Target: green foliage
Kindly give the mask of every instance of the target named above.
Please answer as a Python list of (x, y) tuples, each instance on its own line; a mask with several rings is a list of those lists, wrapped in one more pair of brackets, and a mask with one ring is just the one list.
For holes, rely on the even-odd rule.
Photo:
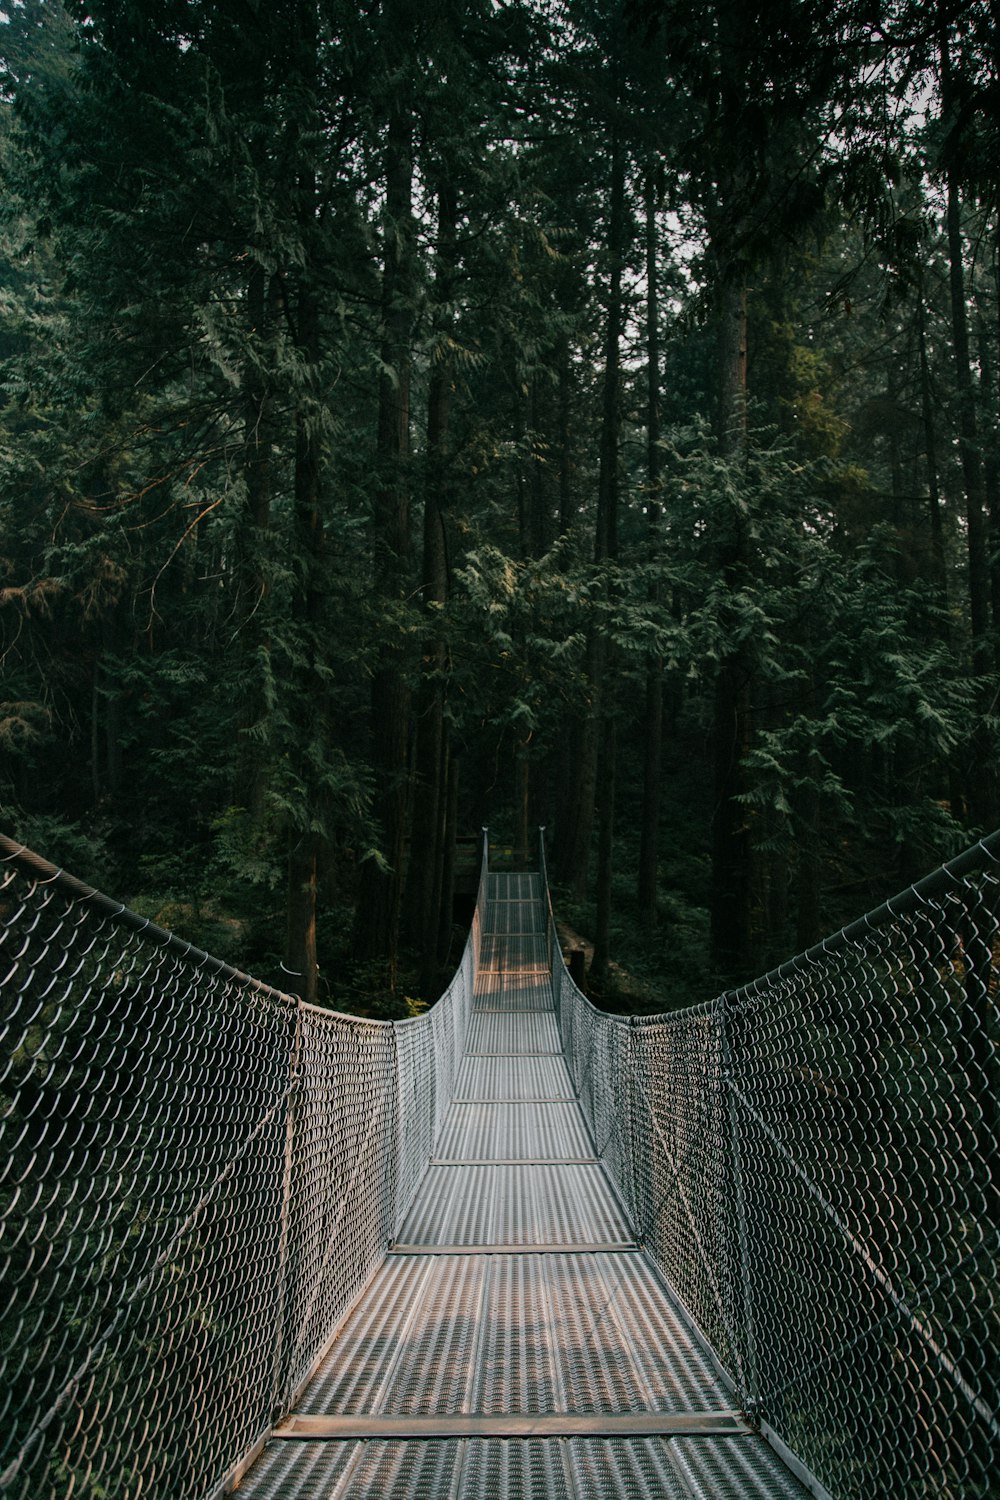
[[(299, 4), (248, 26), (240, 8), (106, 2), (86, 13), (32, 0), (8, 15), (0, 145), (9, 192), (0, 224), (0, 656), (0, 794), (20, 835), (240, 961), (240, 946), (280, 977), (290, 839), (318, 840), (322, 984), (371, 1009), (380, 987), (418, 994), (416, 978), (348, 973), (349, 911), (363, 865), (391, 874), (371, 720), (372, 682), (391, 658), (407, 701), (405, 739), (438, 691), (451, 755), (460, 764), (459, 825), (487, 822), (549, 821), (592, 684), (587, 655), (596, 639), (612, 651), (621, 761), (618, 824), (639, 818), (645, 677), (658, 661), (667, 705), (658, 938), (640, 928), (623, 875), (616, 878), (617, 942), (680, 995), (701, 994), (719, 683), (738, 658), (749, 705), (737, 803), (748, 833), (761, 953), (792, 944), (798, 864), (816, 857), (819, 887), (862, 900), (964, 837), (971, 782), (996, 738), (981, 647), (973, 671), (946, 261), (936, 227), (935, 173), (962, 175), (969, 246), (995, 233), (995, 203), (986, 190), (989, 29), (976, 10), (963, 33), (947, 118), (919, 118), (932, 58), (904, 32), (859, 35), (852, 7), (835, 5), (814, 30), (795, 9), (685, 13), (660, 0), (619, 15), (577, 4), (563, 18), (520, 5), (435, 16)], [(629, 308), (619, 403), (620, 557), (597, 567), (592, 560), (611, 222), (607, 161), (612, 128), (627, 162), (622, 259)], [(717, 293), (739, 276), (748, 282), (750, 425), (738, 454), (715, 437)], [(662, 302), (659, 479), (646, 474), (643, 187), (652, 160)], [(407, 503), (391, 587), (386, 586), (381, 392), (407, 380), (410, 410), (394, 484)], [(971, 285), (980, 322), (982, 450), (996, 490), (996, 380), (989, 367), (997, 287), (977, 266)], [(401, 109), (412, 139), (412, 223), (385, 213), (389, 129)], [(448, 587), (427, 605), (419, 557), (423, 501), (440, 509)], [(405, 368), (386, 351), (386, 312), (406, 314)], [(431, 388), (446, 373), (447, 429), (431, 438)], [(411, 256), (387, 310), (382, 297), (393, 246)], [(442, 185), (454, 196), (454, 244), (439, 243)], [(931, 515), (929, 457), (937, 441), (937, 515)], [(619, 834), (618, 870), (636, 860), (630, 837)], [(402, 791), (419, 796), (412, 760)]]

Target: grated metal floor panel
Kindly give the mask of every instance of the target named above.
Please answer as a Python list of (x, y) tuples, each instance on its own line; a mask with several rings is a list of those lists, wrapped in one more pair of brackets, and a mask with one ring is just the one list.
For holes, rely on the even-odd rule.
[(493, 899), (488, 902), (482, 930), (488, 934), (537, 934), (544, 938), (547, 930), (544, 910), (536, 900), (501, 900)]
[(459, 1071), (455, 1093), (455, 1102), (511, 1101), (544, 1100), (573, 1102), (575, 1095), (563, 1056), (514, 1055), (465, 1057)]
[(527, 901), (538, 904), (542, 909), (544, 919), (544, 903), (545, 891), (540, 873), (536, 872), (490, 872), (487, 894), (488, 908), (495, 902), (516, 901)]
[[(754, 1441), (720, 1449), (710, 1441), (694, 1438), (681, 1438), (674, 1445), (674, 1457), (678, 1469), (688, 1483), (693, 1500), (745, 1500), (746, 1496), (781, 1497), (788, 1494), (788, 1471), (764, 1441)], [(805, 1493), (799, 1488), (795, 1493)]]
[[(241, 1500), (370, 1500), (374, 1496), (402, 1500), (806, 1500), (806, 1493), (759, 1438), (745, 1435), (712, 1439), (618, 1438), (438, 1439), (313, 1442), (286, 1441), (272, 1444), (239, 1489)], [(690, 1461), (689, 1451), (698, 1442), (712, 1457), (709, 1468)]]
[(481, 938), (480, 963), (483, 970), (507, 974), (525, 974), (537, 971), (542, 978), (551, 973), (547, 937), (545, 931), (510, 934), (484, 932)]
[(516, 1163), (502, 1165), (488, 1164), (431, 1167), (400, 1232), (399, 1241), (407, 1246), (468, 1245), (538, 1245), (567, 1246), (596, 1243), (632, 1244), (632, 1233), (599, 1165), (553, 1164), (535, 1165)]
[(437, 1146), (438, 1160), (487, 1161), (536, 1160), (577, 1160), (593, 1156), (593, 1146), (576, 1102), (527, 1101), (516, 1103), (483, 1102), (474, 1104), (457, 1102), (452, 1108)]
[[(568, 1253), (389, 1257), (346, 1324), (302, 1400), (298, 1411), (309, 1414), (436, 1412), (478, 1414), (729, 1410), (729, 1403), (708, 1360), (667, 1299), (650, 1282), (644, 1261), (634, 1253)], [(465, 1369), (460, 1382), (445, 1386), (441, 1369), (448, 1358)]]
[(551, 980), (548, 974), (525, 975), (515, 970), (505, 971), (494, 970), (486, 972), (480, 971), (477, 976), (472, 1010), (474, 1015), (483, 1012), (547, 1012), (554, 1016), (554, 1003)]
[(453, 1101), (425, 1176), (392, 1251), (346, 1319), (299, 1404), (238, 1487), (243, 1500), (651, 1500), (805, 1500), (806, 1491), (730, 1408), (729, 1396), (695, 1335), (631, 1240), (632, 1231), (599, 1165), (560, 1050), (548, 966), (545, 893), (537, 873), (491, 874), (471, 1024)]
[(467, 1054), (471, 1056), (494, 1055), (561, 1055), (562, 1051), (554, 1013), (534, 1011), (517, 1013), (497, 1012), (476, 1012), (471, 1018), (466, 1041)]

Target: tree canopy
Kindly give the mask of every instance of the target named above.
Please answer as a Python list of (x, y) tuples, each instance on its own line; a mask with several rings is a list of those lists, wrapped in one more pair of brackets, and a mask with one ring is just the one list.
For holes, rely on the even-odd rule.
[(457, 844), (487, 824), (522, 857), (541, 823), (575, 924), (595, 941), (593, 984), (613, 1004), (615, 958), (635, 972), (653, 1009), (698, 999), (804, 947), (997, 823), (997, 694), (1000, 663), (1000, 91), (997, 11), (984, 0), (769, 1), (539, 0), (418, 6), (407, 0), (297, 0), (276, 9), (250, 0), (4, 0), (0, 13), (0, 380), (0, 800), (9, 832), (206, 947), (318, 1002), (390, 1015), (434, 998), (452, 946)]

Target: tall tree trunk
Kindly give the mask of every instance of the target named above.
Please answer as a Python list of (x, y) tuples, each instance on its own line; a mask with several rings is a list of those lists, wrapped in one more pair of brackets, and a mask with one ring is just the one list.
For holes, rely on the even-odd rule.
[(746, 274), (738, 265), (723, 272), (718, 300), (719, 315), (718, 384), (718, 432), (721, 451), (726, 458), (740, 460), (745, 456), (747, 444), (748, 328)]
[[(948, 168), (946, 179), (947, 206), (946, 213), (953, 352), (958, 405), (959, 445), (965, 493), (966, 530), (973, 669), (984, 680), (994, 664), (990, 633), (990, 577), (983, 466), (979, 448), (976, 397), (971, 358), (965, 274), (960, 185), (955, 166)], [(970, 809), (975, 820), (989, 829), (996, 825), (997, 813), (997, 777), (990, 732), (984, 719), (990, 703), (985, 701), (971, 741), (975, 768), (969, 784)], [(940, 46), (942, 105), (946, 119), (955, 112), (955, 88), (947, 31), (942, 31)]]
[(427, 445), (424, 478), (422, 596), (429, 631), (424, 642), (415, 729), (414, 790), (406, 898), (406, 928), (409, 941), (420, 953), (425, 977), (436, 970), (440, 923), (436, 902), (441, 899), (441, 874), (444, 855), (446, 776), (445, 678), (448, 667), (448, 647), (441, 625), (448, 592), (448, 566), (445, 521), (448, 504), (448, 466), (447, 441), (452, 389), (452, 367), (446, 349), (451, 319), (447, 311), (452, 292), (457, 224), (457, 203), (450, 184), (442, 184), (438, 194), (438, 233), (435, 299), (439, 312), (440, 347), (434, 351), (428, 394)]
[[(933, 388), (927, 344), (927, 305), (923, 290), (921, 273), (917, 305), (922, 424), (924, 433), (924, 454), (930, 522), (931, 551), (934, 581), (943, 607), (942, 633), (949, 642), (953, 635), (950, 606), (952, 584), (949, 573), (941, 497), (937, 415), (939, 404)], [(962, 819), (969, 815), (962, 768), (953, 752), (947, 764), (945, 793), (953, 816)]]
[(307, 802), (296, 825), (289, 829), (286, 960), (289, 971), (298, 977), (295, 987), (303, 999), (312, 1004), (318, 1000), (317, 911), (324, 803), (314, 784), (314, 766), (323, 761), (326, 719), (322, 698), (324, 648), (322, 644), (324, 523), (321, 505), (321, 437), (316, 415), (318, 369), (320, 353), (320, 317), (316, 281), (319, 258), (316, 216), (317, 181), (311, 155), (317, 83), (317, 35), (315, 10), (305, 5), (299, 15), (299, 62), (304, 98), (309, 102), (303, 113), (301, 149), (303, 154), (298, 176), (299, 221), (306, 261), (299, 273), (294, 337), (306, 372), (295, 421), (294, 505), (297, 575), (291, 611), (304, 635), (300, 654), (304, 664), (295, 674), (298, 736), (291, 753), (306, 791)]
[[(623, 276), (626, 229), (625, 210), (625, 154), (617, 126), (612, 133), (609, 244), (610, 256), (609, 294), (606, 330), (595, 562), (616, 562), (618, 555), (621, 339), (624, 331)], [(598, 708), (599, 736), (598, 774), (599, 796), (599, 827), (596, 926), (592, 972), (596, 982), (606, 987), (609, 958), (610, 925), (613, 891), (613, 857), (616, 751), (616, 710), (612, 643), (601, 639), (594, 690)]]
[(246, 679), (239, 711), (233, 797), (235, 805), (246, 810), (252, 831), (261, 828), (266, 788), (267, 751), (258, 728), (267, 712), (270, 643), (267, 601), (269, 586), (266, 562), (272, 487), (271, 444), (271, 396), (261, 372), (261, 347), (269, 337), (269, 279), (262, 266), (253, 266), (249, 274), (247, 292), (248, 335), (255, 346), (244, 376), (242, 456), (245, 500), (237, 538), (237, 603), (240, 646)]
[[(279, 280), (266, 268), (272, 248), (259, 242), (249, 248), (246, 278), (244, 352), (241, 387), (241, 467), (243, 482), (243, 503), (235, 537), (234, 577), (235, 597), (233, 618), (237, 637), (239, 694), (232, 793), (233, 805), (246, 811), (250, 837), (264, 839), (264, 814), (271, 753), (265, 733), (272, 690), (270, 573), (269, 564), (272, 492), (274, 481), (272, 450), (275, 438), (273, 336), (278, 310)], [(266, 51), (246, 33), (240, 55), (232, 58), (234, 76), (255, 102), (268, 97)], [(303, 80), (316, 86), (317, 34), (314, 14), (304, 5), (299, 42)], [(246, 144), (254, 173), (263, 181), (269, 176), (269, 145), (262, 133), (255, 133)], [(305, 217), (312, 209), (300, 204), (299, 219), (309, 236), (313, 227)], [(316, 183), (302, 183), (308, 199), (314, 196)]]
[(586, 888), (592, 838), (598, 770), (600, 708), (599, 688), (604, 676), (603, 664), (605, 642), (599, 630), (593, 627), (588, 632), (584, 668), (584, 698), (577, 710), (577, 718), (571, 734), (566, 737), (562, 758), (561, 793), (557, 810), (557, 849), (555, 863), (558, 883), (567, 886), (575, 896), (581, 896)]
[(308, 1003), (316, 1004), (318, 996), (317, 916), (319, 883), (319, 840), (316, 832), (294, 830), (289, 834), (286, 912), (287, 919), (286, 964), (290, 989)]
[(567, 535), (572, 529), (575, 521), (573, 490), (573, 465), (571, 435), (571, 414), (572, 368), (569, 337), (564, 334), (560, 340), (558, 354), (558, 420), (559, 530), (561, 535)]
[(737, 653), (722, 662), (716, 680), (714, 711), (714, 796), (715, 806), (712, 843), (712, 886), (710, 920), (710, 938), (713, 973), (726, 984), (746, 974), (752, 955), (752, 875), (750, 837), (744, 808), (738, 800), (747, 788), (743, 762), (749, 745), (750, 697), (746, 665)]
[(597, 519), (595, 543), (595, 561), (615, 560), (618, 555), (618, 467), (620, 436), (620, 370), (624, 312), (622, 288), (626, 229), (625, 174), (625, 154), (619, 131), (616, 126), (612, 131), (611, 150), (610, 216), (608, 233), (609, 249), (609, 291), (605, 329)]
[[(391, 613), (399, 610), (408, 590), (409, 536), (409, 427), (412, 251), (412, 124), (407, 109), (398, 99), (389, 123), (386, 151), (385, 245), (382, 292), (383, 360), (385, 371), (380, 381), (377, 445), (378, 487), (374, 501), (374, 585)], [(405, 831), (408, 798), (407, 765), (410, 694), (406, 674), (405, 650), (396, 627), (380, 643), (371, 696), (371, 756), (376, 778), (375, 812), (379, 823), (385, 867), (370, 859), (362, 865), (354, 922), (352, 949), (356, 959), (386, 959), (389, 987), (395, 990)]]
[[(992, 339), (984, 317), (979, 323), (978, 334), (980, 382), (986, 410), (994, 413), (993, 426), (989, 440), (984, 444), (983, 463), (984, 489), (987, 511), (987, 534), (990, 580), (991, 613), (994, 622), (1000, 622), (1000, 450), (997, 443), (996, 428), (997, 414), (1000, 410), (1000, 389), (993, 357)], [(1000, 639), (996, 645), (996, 666), (1000, 669)]]
[(544, 434), (544, 404), (542, 399), (539, 378), (532, 378), (529, 391), (528, 417), (530, 426), (531, 449), (529, 475), (529, 535), (531, 556), (538, 558), (544, 555), (552, 540), (552, 521), (548, 501), (546, 449)]
[[(914, 529), (909, 515), (911, 486), (905, 482), (903, 464), (897, 427), (894, 422), (889, 438), (891, 513), (896, 540), (892, 564), (900, 594), (914, 586), (916, 574), (916, 560), (911, 540)], [(920, 775), (920, 761), (915, 747), (904, 740), (893, 746), (890, 756), (890, 770), (885, 790), (887, 805), (904, 808), (912, 804)], [(899, 884), (906, 885), (919, 878), (923, 856), (911, 839), (905, 835), (897, 841), (897, 863)], [(900, 405), (899, 381), (895, 370), (890, 367), (887, 380), (886, 400), (889, 411), (895, 411)], [(891, 828), (886, 829), (886, 843), (892, 845)]]
[(515, 744), (515, 791), (516, 815), (515, 860), (520, 866), (526, 867), (529, 861), (531, 840), (530, 835), (531, 775), (530, 749), (531, 736), (530, 732), (522, 739), (517, 736)]
[[(623, 320), (622, 280), (625, 239), (625, 155), (618, 128), (612, 128), (608, 236), (610, 270), (608, 301), (605, 329), (598, 495), (594, 555), (598, 564), (617, 557), (620, 348)], [(603, 623), (589, 627), (585, 665), (586, 699), (575, 737), (575, 762), (564, 802), (563, 825), (558, 825), (557, 877), (578, 895), (585, 891), (591, 850), (600, 745), (612, 707), (605, 700), (607, 645)]]
[(518, 556), (525, 557), (530, 556), (529, 523), (528, 478), (526, 472), (526, 460), (524, 454), (527, 428), (526, 397), (520, 388), (522, 383), (518, 374), (516, 357), (511, 350), (511, 384), (515, 394), (513, 420), (514, 449), (519, 455), (515, 476), (518, 531)]
[[(551, 851), (551, 867), (554, 877), (561, 882), (576, 862), (570, 852), (574, 842), (574, 831), (578, 807), (575, 786), (577, 772), (575, 735), (572, 729), (562, 736), (556, 756), (555, 795), (551, 816), (553, 827)], [(559, 531), (562, 536), (570, 535), (577, 522), (577, 503), (573, 488), (575, 469), (571, 432), (572, 360), (569, 338), (564, 334), (559, 343), (558, 367)]]
[[(1000, 672), (1000, 210), (994, 209), (993, 280), (994, 358), (988, 360), (992, 373), (990, 383), (990, 406), (992, 430), (987, 463), (987, 501), (988, 505), (994, 629), (996, 641), (996, 668)], [(994, 29), (994, 64), (1000, 61), (1000, 35)], [(984, 333), (984, 348), (990, 348), (989, 336)]]
[[(726, 984), (746, 972), (752, 955), (752, 869), (751, 846), (746, 810), (739, 799), (746, 788), (744, 761), (749, 744), (751, 667), (744, 647), (736, 647), (722, 661), (716, 678), (714, 712), (714, 810), (712, 830), (712, 885), (710, 919), (711, 964), (715, 975)], [(741, 463), (746, 450), (747, 348), (747, 312), (745, 276), (730, 268), (721, 273), (719, 292), (719, 355), (720, 395), (718, 419), (720, 450), (732, 463)], [(735, 586), (748, 561), (748, 540), (742, 516), (732, 515), (730, 534), (724, 539), (720, 559), (720, 574)]]
[[(647, 397), (646, 502), (649, 532), (649, 555), (654, 564), (658, 556), (661, 504), (659, 289), (657, 215), (657, 182), (658, 159), (653, 155), (647, 165), (645, 188), (646, 240), (646, 309)], [(656, 926), (663, 713), (663, 662), (658, 653), (650, 653), (646, 666), (645, 697), (643, 720), (643, 785), (637, 894), (640, 920), (648, 933)], [(659, 589), (653, 588), (653, 600), (658, 601)]]
[[(321, 568), (323, 549), (323, 519), (321, 509), (319, 439), (307, 412), (298, 415), (294, 486), (297, 541), (303, 581), (292, 609), (306, 631), (305, 651), (308, 665), (297, 686), (300, 698), (299, 739), (291, 754), (298, 760), (301, 778), (308, 786), (319, 743), (323, 741), (325, 716), (321, 710), (322, 676), (316, 669), (319, 664), (322, 605)], [(300, 977), (295, 989), (308, 1004), (318, 1002), (317, 911), (322, 837), (315, 824), (323, 819), (322, 800), (317, 793), (307, 812), (304, 826), (289, 830), (287, 922), (287, 968)], [(310, 288), (302, 293), (299, 312), (300, 343), (314, 358), (317, 351), (317, 308)]]
[(598, 859), (594, 945), (590, 974), (592, 983), (601, 991), (607, 990), (610, 958), (610, 928), (613, 903), (613, 848), (616, 781), (616, 725), (611, 718), (605, 725), (600, 748), (598, 790)]
[(930, 523), (931, 549), (934, 571), (934, 581), (940, 592), (942, 602), (947, 606), (949, 595), (949, 586), (941, 502), (936, 413), (927, 347), (926, 304), (921, 277), (917, 298), (917, 326), (920, 378), (922, 423), (924, 435), (924, 455)]
[(458, 826), (459, 761), (450, 745), (447, 750), (445, 767), (446, 779), (444, 827), (445, 831), (442, 846), (441, 885), (441, 898), (439, 904), (439, 930), (437, 956), (439, 965), (447, 963), (450, 951), (453, 921), (455, 885), (456, 845)]
[(971, 360), (964, 269), (964, 238), (962, 233), (960, 193), (953, 172), (948, 178), (947, 215), (953, 346), (959, 417), (959, 445), (965, 491), (966, 507), (971, 632), (976, 665), (984, 671), (987, 665), (990, 617), (989, 598), (989, 573), (985, 513), (985, 488), (978, 436), (975, 392)]

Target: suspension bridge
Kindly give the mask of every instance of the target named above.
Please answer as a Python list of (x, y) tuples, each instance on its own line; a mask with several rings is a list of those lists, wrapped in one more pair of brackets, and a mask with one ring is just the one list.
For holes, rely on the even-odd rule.
[(1000, 1494), (997, 1102), (1000, 1097), (1000, 835), (994, 835), (864, 919), (755, 983), (686, 1012), (624, 1020), (594, 1010), (562, 965), (544, 872), (491, 871), (487, 848), (466, 952), (447, 992), (425, 1016), (395, 1024), (363, 1020), (304, 1005), (197, 951), (7, 840), (0, 840), (0, 1004), (4, 1030), (0, 1175), (3, 1359), (0, 1494), (20, 1499), (351, 1500), (355, 1497), (703, 1500), (984, 1500)]

